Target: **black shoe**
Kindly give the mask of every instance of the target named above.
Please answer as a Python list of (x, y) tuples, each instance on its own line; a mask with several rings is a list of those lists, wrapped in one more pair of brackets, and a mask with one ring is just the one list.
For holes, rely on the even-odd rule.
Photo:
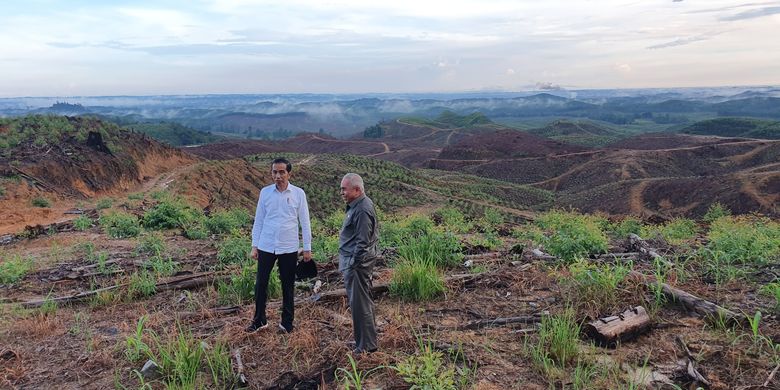
[(267, 322), (263, 323), (254, 323), (250, 324), (246, 329), (245, 327), (245, 332), (249, 333), (253, 333), (258, 331), (259, 330), (264, 329), (268, 327), (268, 323)]
[(287, 334), (292, 333), (293, 329), (291, 326), (290, 330), (280, 323), (279, 325), (278, 323), (278, 329), (279, 327), (278, 333), (283, 334)]

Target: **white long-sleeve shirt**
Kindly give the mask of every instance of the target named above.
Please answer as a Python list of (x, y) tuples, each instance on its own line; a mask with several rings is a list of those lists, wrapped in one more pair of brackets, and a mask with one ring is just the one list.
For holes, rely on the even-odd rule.
[(285, 253), (297, 252), (300, 246), (299, 233), (299, 222), (301, 228), (303, 240), (303, 247), (304, 251), (310, 251), (312, 239), (309, 211), (305, 192), (300, 188), (289, 183), (287, 189), (281, 192), (277, 190), (276, 185), (272, 184), (261, 189), (252, 232), (252, 246), (266, 252), (278, 254)]

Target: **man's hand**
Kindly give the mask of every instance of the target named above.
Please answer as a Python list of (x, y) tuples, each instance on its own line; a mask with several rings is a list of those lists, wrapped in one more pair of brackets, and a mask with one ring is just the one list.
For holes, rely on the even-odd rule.
[(259, 259), (259, 253), (257, 247), (252, 247), (251, 253), (250, 254), (250, 258), (257, 260)]
[(312, 257), (312, 255), (311, 251), (303, 251), (303, 260), (306, 262), (311, 261)]

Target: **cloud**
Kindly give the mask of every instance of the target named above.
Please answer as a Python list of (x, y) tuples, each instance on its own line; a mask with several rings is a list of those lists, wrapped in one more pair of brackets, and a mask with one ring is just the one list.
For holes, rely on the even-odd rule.
[(659, 49), (680, 46), (686, 45), (697, 42), (704, 41), (708, 40), (714, 37), (723, 33), (723, 31), (719, 32), (714, 32), (708, 33), (682, 38), (677, 39), (672, 41), (654, 45), (647, 47), (647, 49)]
[(733, 21), (749, 19), (757, 18), (776, 14), (780, 14), (780, 6), (776, 7), (767, 7), (746, 11), (730, 16), (725, 16), (718, 19), (724, 21)]

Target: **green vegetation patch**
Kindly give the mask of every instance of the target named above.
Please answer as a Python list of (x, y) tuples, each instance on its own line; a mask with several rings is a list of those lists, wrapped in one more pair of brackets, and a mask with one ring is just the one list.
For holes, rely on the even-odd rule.
[(713, 222), (707, 235), (708, 241), (704, 251), (706, 258), (717, 258), (732, 264), (749, 264), (760, 265), (778, 261), (780, 254), (780, 223), (772, 221), (766, 217), (752, 216), (741, 216), (737, 217), (722, 217)]
[(601, 227), (601, 222), (599, 218), (574, 212), (560, 211), (555, 210), (545, 213), (538, 217), (534, 224), (544, 232), (540, 235), (535, 235), (536, 243), (543, 245), (547, 252), (562, 259), (567, 262), (571, 262), (579, 258), (598, 253), (605, 253), (608, 248), (608, 239)]
[(106, 234), (113, 238), (128, 238), (138, 236), (141, 232), (141, 228), (139, 220), (136, 216), (128, 213), (115, 211), (107, 214), (100, 217), (99, 223), (104, 230)]
[(4, 259), (0, 264), (0, 284), (6, 285), (15, 283), (20, 280), (33, 269), (33, 259), (29, 257), (25, 258), (18, 255), (14, 255), (9, 258)]
[(394, 268), (393, 275), (389, 289), (391, 294), (404, 300), (413, 302), (430, 300), (442, 294), (446, 291), (446, 287), (444, 283), (440, 272), (433, 262), (420, 259), (403, 259)]

